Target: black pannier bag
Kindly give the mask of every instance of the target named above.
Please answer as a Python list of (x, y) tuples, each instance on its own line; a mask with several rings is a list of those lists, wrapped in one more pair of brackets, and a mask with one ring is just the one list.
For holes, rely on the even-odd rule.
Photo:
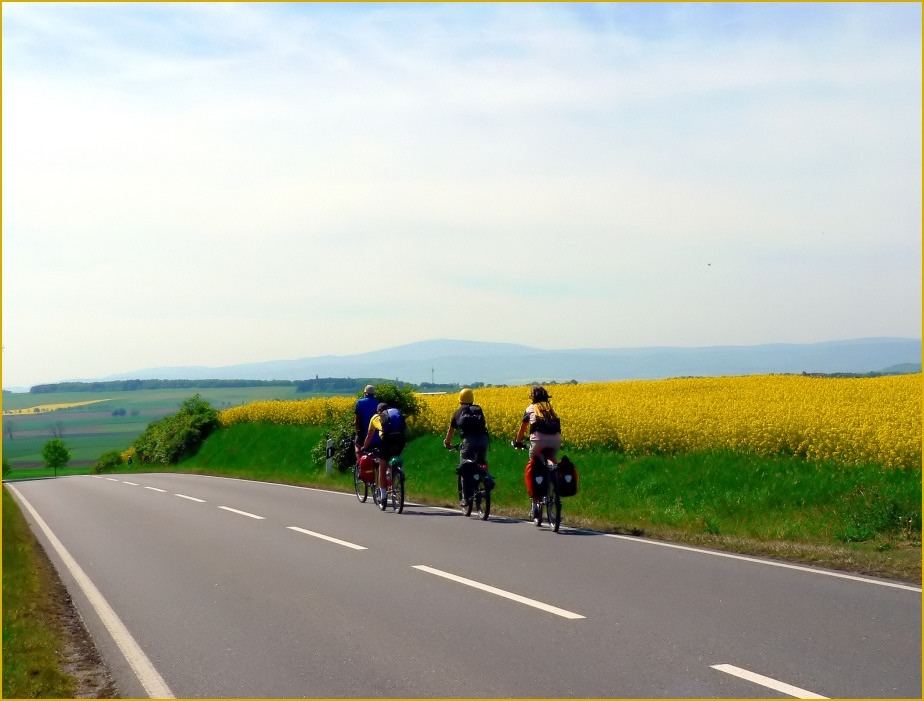
[(527, 489), (531, 498), (540, 498), (545, 496), (548, 488), (549, 470), (544, 458), (540, 457), (534, 457), (527, 463), (526, 476)]
[(470, 498), (474, 492), (475, 486), (477, 483), (476, 478), (481, 479), (481, 472), (477, 464), (473, 461), (469, 460), (465, 460), (456, 469), (457, 474), (462, 478), (464, 495), (466, 498)]
[(565, 455), (563, 455), (558, 465), (558, 489), (560, 497), (570, 497), (576, 495), (578, 488), (578, 476), (576, 468), (569, 458)]

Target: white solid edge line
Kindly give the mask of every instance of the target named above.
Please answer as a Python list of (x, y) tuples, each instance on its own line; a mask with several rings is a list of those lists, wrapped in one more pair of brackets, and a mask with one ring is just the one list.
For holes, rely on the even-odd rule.
[(494, 594), (568, 619), (584, 619), (585, 616), (572, 612), (485, 584), (424, 565), (414, 565), (413, 568), (439, 576), (462, 584)]
[(175, 496), (192, 501), (199, 503), (206, 503), (204, 500), (183, 494), (177, 493), (176, 492)]
[(788, 684), (729, 664), (711, 665), (712, 668), (740, 678), (791, 696), (802, 699), (825, 699), (829, 698)]
[(623, 535), (606, 533), (606, 537), (621, 539), (641, 544), (658, 546), (684, 550), (701, 554), (740, 560), (764, 565), (790, 569), (881, 586), (906, 590), (921, 593), (923, 588), (890, 582), (882, 581), (809, 567), (762, 559), (730, 553), (707, 550), (693, 547)]
[(31, 514), (50, 542), (88, 599), (141, 683), (150, 698), (175, 698), (166, 683), (121, 621), (118, 616), (86, 574), (24, 496), (12, 485), (8, 485)]
[(289, 526), (288, 529), (295, 531), (320, 539), (344, 546), (356, 550), (365, 550), (368, 548), (353, 543), (322, 534), (295, 526)]
[(265, 517), (264, 517), (247, 512), (235, 509), (230, 507), (224, 506), (219, 506), (218, 508), (254, 519), (265, 520)]

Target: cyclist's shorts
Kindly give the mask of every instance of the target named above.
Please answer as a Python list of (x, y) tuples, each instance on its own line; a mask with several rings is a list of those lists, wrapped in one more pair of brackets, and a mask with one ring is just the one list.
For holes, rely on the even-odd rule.
[(400, 455), (403, 451), (405, 445), (404, 441), (393, 442), (389, 441), (384, 441), (375, 447), (376, 453), (381, 457), (387, 459)]
[(529, 454), (530, 458), (534, 457), (539, 454), (545, 452), (548, 457), (555, 460), (560, 449), (562, 440), (560, 434), (541, 434), (535, 433), (530, 436), (530, 441)]

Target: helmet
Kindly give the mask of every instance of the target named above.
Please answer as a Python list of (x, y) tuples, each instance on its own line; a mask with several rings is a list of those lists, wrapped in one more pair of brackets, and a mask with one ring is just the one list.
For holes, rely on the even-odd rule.
[(542, 385), (536, 385), (531, 388), (530, 394), (532, 402), (543, 402), (547, 401), (551, 398), (547, 391)]
[(370, 384), (365, 386), (364, 391), (364, 395), (370, 397), (374, 397), (375, 395), (375, 387)]
[(461, 390), (459, 396), (459, 402), (463, 404), (472, 404), (474, 401), (474, 397), (472, 389), (466, 387)]

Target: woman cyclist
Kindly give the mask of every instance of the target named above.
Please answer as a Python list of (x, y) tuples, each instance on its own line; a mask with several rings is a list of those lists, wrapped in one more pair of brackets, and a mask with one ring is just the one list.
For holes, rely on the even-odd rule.
[[(560, 421), (551, 406), (550, 401), (551, 397), (543, 386), (535, 385), (530, 390), (531, 403), (527, 406), (514, 443), (521, 444), (528, 430), (529, 436), (529, 460), (524, 476), (528, 491), (533, 492), (530, 483), (530, 464), (535, 464), (546, 458), (555, 461), (561, 446), (561, 436)], [(539, 502), (541, 495), (531, 495), (532, 505), (531, 517), (536, 521), (539, 517), (540, 511)]]

